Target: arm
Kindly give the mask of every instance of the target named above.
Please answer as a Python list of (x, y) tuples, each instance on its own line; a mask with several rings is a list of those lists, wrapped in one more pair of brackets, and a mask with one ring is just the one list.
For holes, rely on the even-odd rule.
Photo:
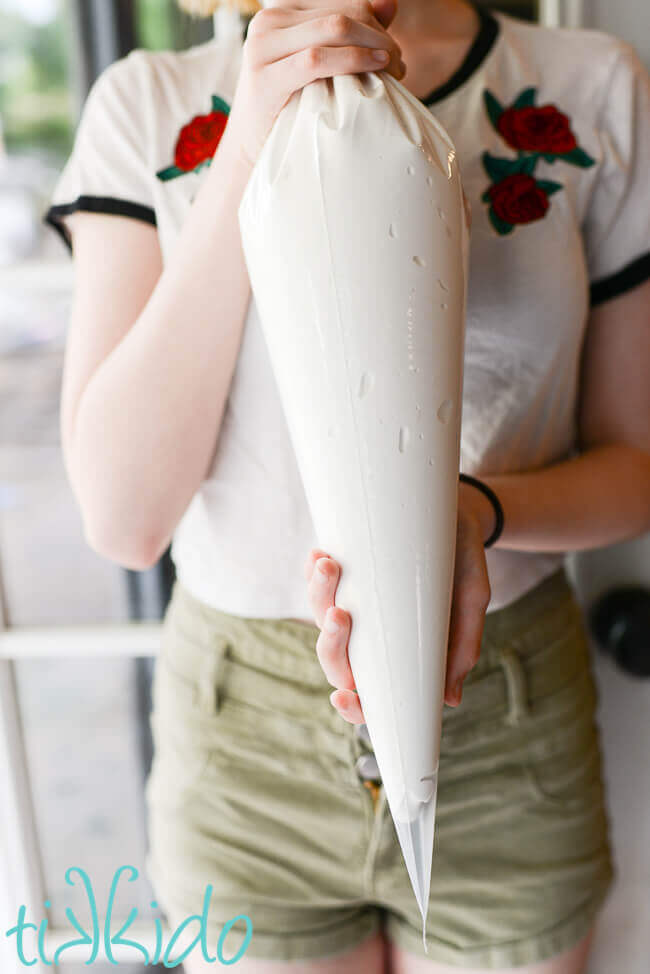
[[(70, 221), (76, 264), (76, 289), (65, 360), (61, 408), (61, 429), (66, 469), (82, 513), (86, 540), (98, 552), (128, 567), (142, 569), (156, 562), (211, 464), (239, 347), (251, 289), (239, 234), (238, 208), (253, 166), (277, 115), (292, 94), (315, 79), (378, 69), (377, 49), (383, 52), (386, 70), (403, 77), (398, 46), (384, 28), (396, 14), (394, 0), (377, 0), (377, 11), (370, 3), (348, 4), (351, 17), (340, 13), (313, 16), (321, 0), (307, 0), (299, 10), (274, 0), (250, 21), (241, 69), (227, 124), (208, 173), (184, 223), (171, 260), (164, 269), (155, 230), (121, 217), (78, 213)], [(94, 106), (112, 123), (122, 127), (125, 144), (135, 141), (124, 105), (124, 90), (116, 100), (105, 82)], [(95, 144), (96, 164), (102, 164), (102, 130), (87, 122), (84, 146)]]
[[(650, 529), (650, 333), (648, 315), (650, 304), (650, 281), (596, 308), (590, 318), (585, 343), (578, 411), (579, 457), (529, 473), (479, 478), (493, 487), (504, 508), (504, 531), (494, 547), (539, 551), (576, 550), (606, 545)], [(460, 703), (464, 678), (479, 658), (484, 620), (490, 593), (483, 542), (494, 529), (494, 512), (490, 501), (471, 485), (459, 483), (458, 530), (444, 702), (453, 707)], [(330, 697), (333, 706), (351, 724), (364, 721), (347, 653), (351, 624), (350, 614), (334, 603), (341, 568), (333, 557), (320, 549), (311, 549), (305, 567), (309, 598), (320, 633), (315, 648), (328, 680), (336, 687)]]
[[(504, 531), (494, 547), (530, 551), (564, 551), (594, 549), (628, 539), (650, 531), (650, 280), (596, 307), (590, 316), (583, 351), (577, 419), (579, 456), (534, 472), (480, 477), (496, 491), (504, 509)], [(487, 511), (490, 502), (477, 496), (476, 503)]]
[(208, 468), (212, 458), (240, 342), (250, 286), (239, 239), (237, 208), (250, 172), (224, 134), (210, 169), (178, 239), (175, 257), (164, 270), (155, 228), (123, 217), (78, 212), (71, 220), (77, 281), (65, 357), (61, 405), (61, 433), (67, 472), (82, 512), (86, 539), (95, 550), (129, 567), (143, 569), (157, 560)]

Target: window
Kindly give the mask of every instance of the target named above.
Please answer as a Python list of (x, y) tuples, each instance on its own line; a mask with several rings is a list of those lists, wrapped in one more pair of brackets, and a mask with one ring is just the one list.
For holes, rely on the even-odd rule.
[[(80, 516), (64, 471), (59, 436), (59, 402), (65, 335), (70, 309), (73, 265), (59, 238), (41, 221), (58, 175), (71, 150), (76, 121), (88, 87), (99, 70), (133, 45), (178, 48), (211, 37), (212, 21), (191, 21), (168, 2), (93, 0), (0, 0), (0, 435), (0, 836), (0, 912), (3, 922), (0, 952), (2, 972), (25, 970), (4, 933), (16, 920), (18, 904), (28, 905), (28, 920), (38, 923), (47, 918), (55, 946), (75, 937), (64, 912), (70, 906), (84, 923), (89, 916), (80, 884), (68, 886), (64, 873), (74, 865), (86, 869), (100, 902), (105, 902), (113, 875), (121, 865), (135, 865), (141, 877), (116, 899), (116, 922), (123, 921), (135, 905), (148, 932), (153, 932), (150, 889), (144, 873), (145, 833), (143, 786), (149, 763), (148, 722), (149, 663), (157, 648), (157, 624), (171, 581), (167, 562), (145, 573), (127, 572), (95, 554), (85, 542)], [(150, 627), (129, 627), (134, 617), (150, 620)], [(79, 970), (78, 963), (61, 964), (60, 971)], [(123, 963), (125, 974), (142, 968)]]

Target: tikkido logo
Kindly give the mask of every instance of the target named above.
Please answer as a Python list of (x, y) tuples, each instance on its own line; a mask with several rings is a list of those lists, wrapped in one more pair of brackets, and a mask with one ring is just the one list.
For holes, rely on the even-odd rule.
[[(125, 939), (123, 935), (129, 930), (138, 914), (138, 909), (132, 908), (126, 921), (116, 933), (112, 932), (113, 908), (120, 878), (123, 873), (130, 872), (127, 882), (134, 882), (140, 874), (134, 866), (124, 865), (114, 872), (102, 931), (91, 881), (86, 871), (78, 867), (70, 867), (65, 874), (66, 884), (75, 887), (75, 874), (79, 877), (85, 890), (91, 918), (90, 931), (85, 930), (69, 906), (65, 911), (67, 919), (80, 936), (59, 946), (50, 961), (45, 955), (48, 920), (43, 920), (39, 926), (26, 919), (27, 907), (20, 905), (16, 925), (5, 931), (7, 939), (15, 936), (17, 954), (20, 962), (27, 967), (35, 966), (39, 959), (46, 967), (59, 964), (65, 951), (77, 950), (75, 961), (79, 961), (78, 950), (87, 945), (91, 950), (85, 965), (91, 965), (97, 960), (102, 942), (106, 960), (113, 965), (119, 964), (114, 955), (114, 947), (127, 947), (140, 952), (145, 966), (159, 964), (169, 968), (177, 967), (200, 945), (203, 958), (207, 963), (234, 964), (244, 955), (251, 941), (253, 928), (252, 922), (246, 914), (239, 914), (227, 922), (221, 931), (216, 948), (216, 956), (210, 956), (207, 943), (207, 919), (213, 885), (206, 886), (202, 912), (188, 917), (180, 923), (163, 951), (163, 927), (160, 917), (154, 917), (155, 946), (152, 956), (143, 944), (134, 939)], [(236, 954), (228, 959), (223, 956), (223, 949), (226, 938), (237, 921), (242, 921), (246, 928), (245, 937)], [(190, 925), (196, 922), (200, 925), (194, 941), (177, 957), (170, 961), (170, 956), (180, 937)], [(26, 931), (36, 931), (36, 945), (33, 935), (29, 935), (30, 945), (26, 944)], [(52, 904), (46, 900), (44, 906), (49, 909)], [(157, 903), (152, 900), (151, 906), (157, 909)], [(26, 950), (32, 955), (27, 957)]]

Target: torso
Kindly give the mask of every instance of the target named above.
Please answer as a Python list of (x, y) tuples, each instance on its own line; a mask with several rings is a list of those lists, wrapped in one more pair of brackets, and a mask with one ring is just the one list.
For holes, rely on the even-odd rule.
[[(602, 251), (592, 249), (584, 231), (591, 226), (590, 208), (611, 143), (598, 124), (617, 49), (615, 40), (597, 32), (553, 31), (500, 15), (481, 14), (482, 27), (453, 77), (421, 99), (447, 129), (456, 147), (464, 186), (473, 210), (464, 371), (461, 470), (476, 475), (537, 469), (570, 457), (575, 449), (579, 361), (589, 311), (589, 281), (603, 272)], [(180, 577), (196, 597), (234, 614), (313, 622), (302, 568), (309, 549), (318, 545), (252, 296), (213, 465), (176, 530), (171, 551)], [(204, 48), (168, 57), (170, 69), (158, 84), (172, 94), (163, 108), (172, 114), (164, 126), (159, 124), (151, 163), (152, 173), (170, 161), (179, 130), (196, 114), (207, 111), (213, 94), (231, 104), (238, 72), (238, 54), (214, 67), (208, 44)], [(488, 612), (503, 607), (559, 567), (563, 554), (489, 549), (486, 554), (492, 594)], [(165, 260), (172, 253), (183, 220), (202, 178), (200, 172), (155, 185), (158, 227)], [(547, 130), (547, 142), (538, 153), (512, 146), (522, 126), (518, 107), (535, 110), (547, 105), (556, 123)], [(278, 552), (279, 565), (259, 565), (259, 550)], [(567, 140), (572, 140), (579, 151), (566, 157)], [(410, 90), (423, 91), (420, 75)]]

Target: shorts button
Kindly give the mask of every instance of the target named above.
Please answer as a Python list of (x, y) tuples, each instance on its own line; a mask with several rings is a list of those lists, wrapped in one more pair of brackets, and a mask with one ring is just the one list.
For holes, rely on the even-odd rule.
[(355, 765), (357, 773), (362, 780), (375, 781), (380, 781), (381, 778), (377, 762), (374, 754), (362, 754), (357, 760)]
[(356, 737), (364, 743), (368, 748), (372, 748), (372, 744), (366, 723), (361, 724), (355, 725), (355, 731)]

